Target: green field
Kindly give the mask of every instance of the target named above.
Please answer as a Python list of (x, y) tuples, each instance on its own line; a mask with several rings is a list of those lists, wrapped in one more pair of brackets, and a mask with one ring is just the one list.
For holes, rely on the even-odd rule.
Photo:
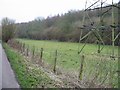
[[(108, 45), (104, 46), (104, 47), (101, 53), (99, 55), (97, 52), (97, 48), (98, 46), (94, 44), (87, 44), (83, 50), (81, 54), (84, 54), (85, 56), (83, 71), (83, 80), (89, 81), (93, 80), (93, 77), (97, 76), (94, 82), (98, 83), (102, 83), (104, 80), (104, 85), (106, 86), (110, 84), (110, 86), (115, 87), (117, 87), (117, 83), (118, 83), (117, 79), (117, 75), (116, 71), (118, 70), (118, 61), (116, 57), (114, 61), (110, 56), (112, 53), (112, 46)], [(50, 41), (36, 40), (18, 39), (17, 40), (23, 43), (25, 43), (25, 44), (27, 48), (29, 44), (30, 49), (32, 50), (33, 47), (35, 47), (35, 53), (39, 55), (40, 55), (40, 50), (42, 47), (44, 51), (43, 54), (43, 58), (44, 62), (49, 63), (52, 67), (54, 63), (55, 54), (55, 50), (57, 50), (57, 67), (61, 68), (64, 71), (76, 72), (78, 75), (79, 71), (81, 62), (81, 55), (78, 54), (78, 52), (82, 47), (84, 44), (75, 43), (69, 42), (64, 42)], [(118, 47), (115, 47), (115, 55), (117, 58), (118, 52)]]

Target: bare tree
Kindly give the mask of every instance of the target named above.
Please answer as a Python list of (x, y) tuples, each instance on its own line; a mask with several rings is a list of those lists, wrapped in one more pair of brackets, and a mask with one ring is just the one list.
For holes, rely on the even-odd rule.
[(11, 19), (9, 19), (6, 17), (7, 18), (3, 18), (1, 23), (2, 25), (2, 39), (5, 43), (6, 42), (14, 37), (15, 31), (15, 21)]

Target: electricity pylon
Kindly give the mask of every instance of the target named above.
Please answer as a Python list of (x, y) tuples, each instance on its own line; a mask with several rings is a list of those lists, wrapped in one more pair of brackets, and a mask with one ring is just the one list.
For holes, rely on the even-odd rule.
[[(85, 42), (81, 49), (77, 52), (80, 54), (82, 52), (86, 45), (87, 41), (87, 40), (92, 33), (96, 39), (98, 43), (98, 48), (97, 52), (100, 53), (103, 49), (105, 44), (103, 38), (102, 39), (102, 34), (100, 33), (101, 31), (102, 29), (102, 31), (107, 30), (106, 25), (104, 23), (104, 17), (111, 9), (112, 14), (111, 12), (111, 22), (113, 24), (108, 26), (111, 27), (112, 31), (111, 34), (112, 32), (112, 39), (111, 37), (112, 45), (112, 57), (114, 57), (114, 54), (115, 42), (118, 38), (118, 37), (120, 34), (119, 32), (115, 37), (115, 31), (118, 25), (116, 24), (114, 18), (115, 18), (114, 13), (114, 8), (118, 8), (119, 9), (118, 5), (113, 3), (113, 0), (112, 1), (111, 5), (108, 6), (109, 7), (108, 9), (104, 10), (103, 9), (107, 7), (107, 6), (104, 5), (105, 4), (107, 0), (100, 0), (94, 1), (94, 3), (87, 7), (87, 4), (89, 0), (86, 0), (84, 14), (82, 23), (82, 27), (80, 27), (81, 32), (80, 35), (79, 44), (84, 38), (85, 40)], [(96, 26), (94, 20), (90, 19), (92, 18), (90, 17), (88, 12), (93, 10), (100, 10), (99, 13), (99, 24), (97, 25)], [(87, 34), (83, 35), (83, 30), (89, 30), (89, 32)], [(88, 18), (90, 22), (89, 23), (91, 24), (85, 24), (86, 17), (87, 18)], [(95, 7), (96, 6), (98, 7)]]

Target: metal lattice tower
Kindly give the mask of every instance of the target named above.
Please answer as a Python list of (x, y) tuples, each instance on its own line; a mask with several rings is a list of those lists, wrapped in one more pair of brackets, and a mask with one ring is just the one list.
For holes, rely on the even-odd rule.
[[(118, 38), (118, 37), (120, 34), (119, 32), (115, 37), (115, 31), (118, 26), (118, 25), (119, 24), (115, 23), (114, 14), (114, 8), (116, 8), (120, 9), (118, 6), (118, 4), (114, 4), (113, 0), (111, 1), (111, 5), (106, 6), (108, 5), (106, 5), (107, 0), (94, 0), (94, 3), (90, 4), (92, 5), (87, 6), (87, 4), (89, 0), (86, 0), (84, 14), (82, 23), (82, 27), (80, 27), (81, 32), (80, 35), (79, 44), (84, 38), (85, 40), (85, 44), (81, 47), (83, 48), (79, 49), (78, 53), (80, 54), (83, 50), (86, 45), (87, 40), (92, 33), (96, 39), (98, 46), (98, 50), (96, 51), (100, 54), (103, 49), (105, 44), (103, 39), (102, 38), (101, 30), (107, 30), (106, 25), (104, 23), (104, 16), (111, 11), (112, 12), (111, 15), (111, 25), (107, 25), (110, 27), (111, 27), (112, 31), (111, 30), (112, 36), (111, 35), (112, 39), (111, 37), (112, 45), (112, 56), (114, 59), (114, 52), (115, 42)], [(90, 17), (88, 12), (93, 10), (99, 10), (99, 14), (98, 19), (99, 17), (99, 22), (96, 26), (94, 20), (90, 19), (92, 18)], [(83, 30), (87, 29), (85, 30), (89, 29), (89, 32), (87, 34), (83, 35)], [(85, 21), (87, 17), (89, 19), (89, 23), (86, 24)], [(107, 8), (105, 7), (109, 7), (108, 9), (104, 10), (104, 8)]]

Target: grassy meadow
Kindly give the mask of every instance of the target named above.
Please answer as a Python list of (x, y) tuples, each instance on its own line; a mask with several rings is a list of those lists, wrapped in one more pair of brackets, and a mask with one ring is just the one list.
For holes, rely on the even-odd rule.
[[(81, 61), (81, 55), (83, 55), (84, 53), (85, 56), (83, 68), (83, 72), (82, 76), (83, 76), (82, 80), (87, 81), (93, 81), (99, 84), (103, 84), (103, 82), (105, 86), (109, 85), (113, 87), (117, 87), (117, 83), (118, 83), (117, 79), (117, 75), (116, 71), (118, 70), (118, 60), (116, 57), (114, 61), (111, 57), (110, 59), (110, 55), (112, 55), (112, 46), (108, 45), (104, 46), (104, 47), (101, 53), (99, 55), (97, 52), (97, 47), (99, 47), (95, 44), (87, 44), (84, 49), (83, 49), (81, 54), (78, 54), (78, 52), (82, 47), (84, 44), (80, 43), (82, 44), (77, 43), (67, 42), (49, 41), (39, 40), (34, 40), (20, 39), (16, 39), (19, 41), (23, 43), (25, 43), (26, 47), (30, 46), (29, 47), (31, 51), (34, 47), (35, 49), (35, 53), (39, 53), (37, 54), (40, 55), (40, 49), (43, 48), (43, 58), (44, 62), (45, 62), (53, 66), (54, 62), (55, 54), (56, 49), (57, 51), (57, 67), (58, 67), (65, 71), (70, 72), (76, 73), (78, 75), (80, 67)], [(115, 50), (115, 56), (119, 55), (118, 54), (118, 48), (116, 45)]]

